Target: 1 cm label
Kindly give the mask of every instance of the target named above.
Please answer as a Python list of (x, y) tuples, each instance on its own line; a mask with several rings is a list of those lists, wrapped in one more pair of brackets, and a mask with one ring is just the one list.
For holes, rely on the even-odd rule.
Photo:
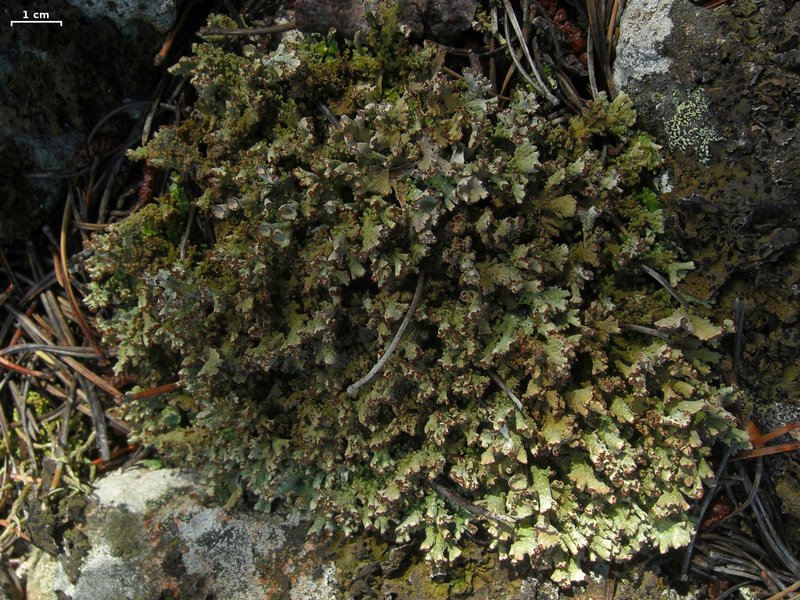
[(36, 20), (45, 20), (50, 18), (50, 14), (46, 12), (34, 12), (29, 16), (28, 10), (23, 10), (23, 19), (27, 20), (31, 19)]

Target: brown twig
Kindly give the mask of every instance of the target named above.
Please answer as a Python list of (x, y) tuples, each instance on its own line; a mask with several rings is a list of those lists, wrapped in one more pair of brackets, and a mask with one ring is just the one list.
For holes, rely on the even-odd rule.
[(1, 366), (24, 375), (26, 375), (38, 378), (45, 378), (47, 375), (43, 372), (26, 368), (19, 365), (8, 360), (4, 358), (0, 357), (0, 366)]
[(71, 190), (69, 191), (62, 221), (62, 227), (60, 239), (60, 245), (62, 276), (64, 280), (64, 288), (71, 304), (77, 321), (80, 328), (89, 343), (95, 350), (98, 356), (102, 356), (103, 352), (82, 314), (77, 301), (70, 278), (67, 254), (67, 245), (68, 229), (73, 199)]
[(166, 58), (176, 38), (178, 33), (182, 28), (185, 21), (192, 8), (197, 2), (197, 0), (189, 0), (184, 6), (174, 25), (170, 30), (161, 48), (154, 58), (153, 62), (155, 66), (160, 66)]
[(214, 36), (214, 35), (229, 36), (267, 35), (289, 31), (296, 29), (296, 21), (290, 21), (286, 23), (263, 27), (251, 28), (218, 28), (206, 27), (202, 28), (197, 32), (201, 36)]
[(515, 523), (517, 519), (508, 515), (501, 515), (490, 511), (480, 506), (476, 505), (461, 497), (453, 491), (441, 484), (435, 481), (430, 483), (436, 492), (457, 506), (471, 513), (503, 524), (510, 525)]
[(180, 382), (171, 383), (147, 389), (134, 393), (125, 395), (125, 396), (135, 400), (152, 397), (158, 395), (172, 392), (182, 388)]
[(95, 385), (108, 393), (116, 399), (122, 398), (123, 394), (111, 384), (101, 377), (96, 374), (73, 358), (69, 356), (62, 356), (60, 360), (61, 360), (73, 369), (74, 371), (83, 376)]

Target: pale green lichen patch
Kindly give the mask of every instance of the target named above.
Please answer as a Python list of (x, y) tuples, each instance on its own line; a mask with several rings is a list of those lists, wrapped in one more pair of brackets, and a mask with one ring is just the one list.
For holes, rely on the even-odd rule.
[[(676, 276), (687, 267), (660, 239), (663, 227), (661, 207), (641, 181), (659, 162), (658, 147), (635, 127), (629, 98), (599, 99), (564, 126), (551, 125), (532, 94), (521, 90), (503, 107), (482, 75), (465, 70), (463, 80), (446, 75), (438, 50), (412, 47), (390, 27), (358, 48), (319, 38), (288, 41), (269, 55), (249, 46), (239, 54), (224, 41), (202, 44), (176, 68), (191, 77), (199, 95), (193, 118), (161, 133), (136, 155), (191, 177), (199, 211), (214, 221), (214, 244), (199, 236), (179, 251), (189, 209), (177, 181), (170, 194), (93, 240), (91, 303), (109, 312), (102, 322), (108, 342), (119, 346), (118, 370), (135, 372), (144, 386), (181, 378), (182, 392), (132, 401), (125, 409), (141, 440), (204, 469), (227, 498), (247, 488), (265, 509), (278, 498), (313, 510), (316, 531), (368, 529), (400, 541), (417, 538), (432, 561), (458, 561), (467, 537), (484, 537), (505, 558), (552, 568), (554, 581), (580, 580), (585, 559), (625, 559), (648, 547), (665, 551), (688, 543), (694, 525), (686, 510), (712, 472), (707, 460), (715, 439), (738, 447), (746, 443), (723, 405), (732, 392), (717, 385), (709, 365), (721, 329), (688, 313), (675, 313), (674, 299), (638, 268), (640, 263)], [(374, 381), (354, 387), (392, 345), (397, 347)], [(623, 331), (623, 325), (658, 327), (669, 340)], [(392, 343), (402, 322), (408, 327), (396, 344)]]
[(709, 103), (708, 99), (702, 90), (698, 88), (691, 93), (686, 100), (676, 105), (674, 115), (665, 121), (665, 129), (670, 147), (674, 151), (692, 154), (704, 163), (708, 164), (711, 158), (710, 145), (714, 142), (722, 139), (714, 125), (709, 110)]

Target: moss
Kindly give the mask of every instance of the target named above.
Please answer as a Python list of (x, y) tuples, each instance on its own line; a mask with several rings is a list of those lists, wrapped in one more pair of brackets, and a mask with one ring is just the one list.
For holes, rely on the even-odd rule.
[[(687, 543), (694, 525), (686, 510), (712, 473), (706, 459), (716, 439), (741, 447), (744, 438), (722, 402), (731, 395), (710, 376), (714, 345), (722, 331), (697, 315), (675, 310), (672, 298), (639, 269), (640, 262), (675, 277), (688, 267), (662, 239), (662, 211), (643, 184), (660, 159), (654, 141), (634, 128), (635, 114), (627, 97), (598, 100), (564, 126), (554, 126), (541, 114), (536, 97), (522, 90), (502, 109), (484, 77), (467, 70), (459, 81), (445, 74), (438, 51), (414, 48), (391, 30), (361, 48), (334, 45), (330, 38), (286, 39), (268, 56), (205, 42), (177, 67), (197, 87), (198, 101), (192, 119), (161, 133), (136, 155), (180, 171), (201, 192), (194, 205), (215, 222), (213, 240), (193, 238), (182, 255), (177, 249), (187, 210), (178, 189), (92, 241), (92, 303), (109, 314), (102, 322), (108, 341), (119, 345), (117, 369), (135, 373), (145, 385), (181, 378), (182, 392), (132, 401), (124, 409), (142, 441), (156, 444), (172, 459), (197, 463), (227, 495), (245, 485), (265, 509), (278, 499), (313, 510), (316, 531), (374, 531), (401, 543), (416, 539), (433, 563), (463, 561), (469, 537), (480, 536), (503, 558), (550, 568), (556, 582), (580, 581), (585, 560), (626, 558), (653, 545), (664, 551)], [(346, 80), (357, 92), (334, 112), (321, 107)], [(621, 332), (627, 325), (657, 327), (670, 340)], [(323, 74), (330, 85), (315, 99), (298, 91)], [(431, 594), (454, 593), (474, 583), (429, 583)], [(373, 381), (362, 380), (391, 345), (397, 348)]]
[(136, 564), (140, 563), (150, 553), (151, 549), (144, 539), (136, 535), (131, 535), (131, 532), (143, 530), (144, 524), (142, 516), (122, 509), (118, 509), (108, 512), (102, 523), (102, 538), (108, 546), (108, 551), (111, 556)]

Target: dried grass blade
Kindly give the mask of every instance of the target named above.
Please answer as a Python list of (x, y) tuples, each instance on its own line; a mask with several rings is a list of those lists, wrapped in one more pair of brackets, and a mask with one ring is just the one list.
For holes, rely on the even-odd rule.
[[(528, 48), (526, 39), (520, 26), (513, 8), (509, 0), (504, 0), (505, 13), (504, 20), (507, 41), (512, 56), (519, 71), (532, 86), (537, 91), (545, 97), (547, 101), (556, 106), (559, 104), (559, 100), (549, 91), (537, 68)], [(534, 82), (516, 58), (510, 43), (511, 37), (508, 28), (509, 21), (520, 43), (520, 46), (529, 64), (536, 81)]]
[[(129, 426), (110, 415), (106, 413), (105, 417), (109, 426), (116, 431), (124, 436), (130, 435), (131, 429)], [(76, 411), (89, 417), (92, 417), (91, 409), (84, 404), (79, 404), (74, 407)], [(80, 396), (86, 397), (81, 391)]]
[(24, 343), (25, 344), (19, 344), (0, 350), (0, 356), (16, 353), (25, 352), (34, 352), (41, 351), (59, 355), (71, 356), (80, 358), (93, 359), (98, 359), (97, 355), (92, 349), (82, 346), (70, 346), (50, 344), (46, 344)]
[(73, 202), (73, 198), (71, 190), (69, 191), (62, 221), (62, 226), (60, 240), (60, 245), (62, 273), (65, 283), (65, 289), (75, 314), (78, 324), (87, 340), (99, 356), (103, 354), (102, 350), (95, 338), (91, 330), (83, 317), (79, 307), (77, 299), (75, 296), (69, 273), (67, 253), (67, 240), (70, 212)]
[[(11, 446), (10, 431), (8, 422), (4, 411), (2, 405), (0, 405), (0, 429), (6, 449), (7, 455), (10, 459), (12, 463), (14, 467), (14, 461)], [(0, 385), (0, 391), (7, 385), (10, 380), (10, 374), (7, 374)]]
[(107, 462), (110, 458), (110, 452), (108, 436), (108, 432), (106, 424), (106, 415), (96, 395), (92, 384), (81, 378), (81, 383), (88, 402), (91, 413), (93, 425), (96, 433), (96, 442), (102, 458)]
[(676, 299), (683, 308), (688, 308), (688, 304), (682, 297), (669, 283), (662, 275), (644, 263), (639, 263), (640, 268), (643, 270), (661, 285), (671, 295)]
[(0, 246), (0, 265), (11, 283), (14, 287), (14, 289), (22, 291), (22, 289), (14, 271), (11, 267), (8, 261), (4, 251), (1, 244)]
[(36, 456), (33, 444), (33, 438), (28, 423), (28, 412), (25, 405), (25, 399), (21, 392), (14, 381), (9, 381), (9, 388), (20, 418), (19, 423), (19, 428), (27, 448), (28, 454), (31, 459), (29, 464), (34, 475), (38, 476), (38, 465), (34, 457)]
[(123, 394), (111, 384), (99, 376), (70, 356), (62, 356), (61, 360), (79, 374), (101, 389), (102, 389), (116, 399), (122, 398)]
[[(791, 596), (788, 595), (800, 590), (800, 580), (796, 581), (796, 582), (777, 593), (766, 599), (769, 600), (782, 600)], [(790, 597), (795, 597), (794, 595)]]

